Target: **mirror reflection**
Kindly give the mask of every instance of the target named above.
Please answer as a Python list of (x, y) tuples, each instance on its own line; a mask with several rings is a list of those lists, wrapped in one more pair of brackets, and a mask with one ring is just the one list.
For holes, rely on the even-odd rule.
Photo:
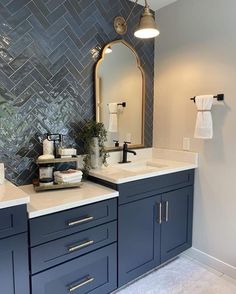
[(121, 146), (124, 141), (131, 142), (133, 147), (136, 146), (143, 146), (143, 133), (144, 111), (144, 73), (140, 65), (140, 62), (137, 54), (131, 46), (122, 40), (111, 43), (104, 48), (102, 57), (98, 62), (96, 68), (96, 118), (98, 122), (103, 122), (108, 132), (108, 140), (106, 146), (110, 148), (115, 147), (115, 141), (119, 141)]

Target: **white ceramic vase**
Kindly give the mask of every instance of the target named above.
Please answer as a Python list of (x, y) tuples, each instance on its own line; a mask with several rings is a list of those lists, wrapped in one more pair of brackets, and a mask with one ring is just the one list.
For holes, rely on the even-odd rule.
[(92, 141), (91, 152), (92, 150), (91, 155), (91, 168), (94, 169), (100, 168), (102, 164), (102, 158), (100, 156), (99, 146), (99, 142), (98, 137), (93, 137)]
[(0, 184), (3, 184), (5, 180), (5, 172), (4, 163), (0, 163)]

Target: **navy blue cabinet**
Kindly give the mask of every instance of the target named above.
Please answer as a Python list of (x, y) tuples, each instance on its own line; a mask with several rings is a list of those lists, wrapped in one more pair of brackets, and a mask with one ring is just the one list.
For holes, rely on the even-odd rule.
[(117, 241), (117, 221), (112, 222), (96, 227), (53, 241), (46, 243), (42, 245), (31, 248), (31, 273), (33, 274), (69, 260), (75, 258), (112, 243)]
[(163, 194), (162, 197), (163, 216), (161, 234), (161, 261), (162, 263), (176, 256), (185, 250), (192, 246), (192, 230), (193, 208), (193, 188), (194, 187), (190, 186)]
[(0, 212), (0, 239), (17, 234), (28, 231), (27, 230), (27, 213), (26, 206), (24, 205), (19, 205), (21, 206), (16, 206), (8, 208), (1, 209)]
[(6, 294), (29, 294), (29, 275), (28, 252), (28, 242), (27, 233), (23, 233), (17, 234), (13, 236), (9, 236), (10, 232), (14, 233), (13, 234), (28, 230), (27, 229), (26, 206), (19, 206), (0, 210), (1, 236), (7, 236), (9, 237), (0, 239), (0, 282), (1, 288), (0, 292)]
[(185, 250), (191, 247), (192, 243), (193, 194), (193, 187), (194, 171), (192, 170), (164, 176), (150, 179), (142, 180), (142, 186), (139, 181), (118, 185), (117, 189), (119, 190), (120, 194), (118, 213), (118, 285), (120, 287), (170, 259), (178, 255)]
[(52, 214), (51, 214), (36, 218), (30, 220), (29, 224), (30, 226), (30, 243), (31, 247), (41, 244), (69, 235), (109, 222), (117, 219), (117, 199), (112, 199), (103, 201), (75, 208)]
[(116, 243), (108, 246), (58, 266), (36, 275), (32, 277), (32, 294), (66, 294), (70, 293), (81, 294), (89, 293), (96, 294), (108, 294), (117, 288), (117, 280)]
[(160, 212), (161, 204), (161, 196), (156, 196), (147, 198), (120, 206), (119, 208), (118, 217), (119, 221), (118, 238), (119, 276), (119, 287), (145, 273), (160, 264), (160, 240), (161, 228), (160, 224), (161, 210)]
[(28, 260), (28, 246), (27, 235), (26, 233), (0, 240), (0, 282), (1, 288), (0, 292), (6, 294), (29, 294), (29, 283)]
[(117, 288), (117, 198), (103, 201), (40, 217), (30, 220), (30, 247), (31, 288), (32, 294), (66, 294), (70, 293), (81, 294), (106, 294), (110, 293)]

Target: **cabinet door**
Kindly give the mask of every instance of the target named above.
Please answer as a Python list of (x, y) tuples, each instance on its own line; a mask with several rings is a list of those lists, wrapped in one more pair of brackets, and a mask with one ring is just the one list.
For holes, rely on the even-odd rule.
[(160, 226), (158, 222), (160, 217), (159, 210), (161, 200), (161, 196), (156, 196), (119, 206), (118, 213), (119, 216), (118, 221), (118, 255), (119, 287), (134, 279), (150, 270), (160, 264)]
[(193, 187), (189, 186), (178, 190), (172, 191), (162, 195), (162, 201), (163, 217), (161, 233), (161, 261), (162, 263), (176, 256), (185, 250), (191, 247), (192, 243), (192, 228), (193, 206)]
[(27, 234), (21, 234), (15, 236), (0, 240), (0, 282), (1, 288), (0, 292), (6, 294), (29, 294), (29, 283), (28, 260), (28, 253)]

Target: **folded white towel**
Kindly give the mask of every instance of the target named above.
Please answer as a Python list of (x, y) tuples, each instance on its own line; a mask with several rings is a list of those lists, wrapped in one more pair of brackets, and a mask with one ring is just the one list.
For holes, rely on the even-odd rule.
[(62, 179), (71, 179), (75, 178), (82, 177), (83, 173), (81, 171), (77, 170), (71, 170), (71, 169), (67, 171), (56, 171), (54, 172), (54, 176)]
[(64, 183), (77, 183), (81, 182), (82, 178), (82, 177), (74, 179), (63, 179), (56, 177), (54, 177), (54, 179), (55, 183), (59, 183), (57, 184)]
[(118, 103), (110, 103), (108, 104), (109, 112), (109, 124), (108, 131), (111, 132), (118, 132), (118, 117), (117, 113), (118, 109)]
[(201, 95), (203, 96), (199, 96), (195, 97), (196, 105), (198, 111), (197, 116), (195, 131), (194, 136), (195, 138), (204, 139), (212, 139), (213, 137), (213, 127), (211, 111), (212, 106), (213, 102), (213, 95)]

